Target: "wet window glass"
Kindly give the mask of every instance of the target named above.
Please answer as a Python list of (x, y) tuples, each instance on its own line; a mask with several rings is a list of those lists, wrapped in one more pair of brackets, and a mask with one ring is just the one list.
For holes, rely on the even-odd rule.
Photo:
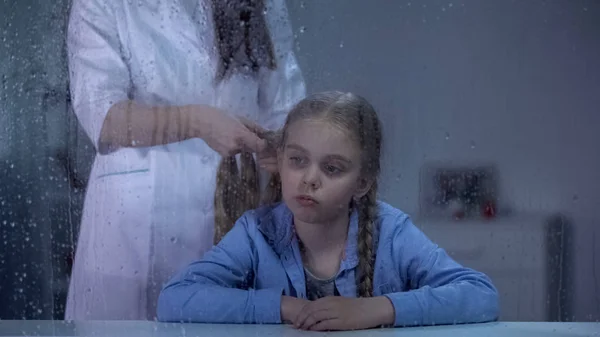
[[(426, 306), (428, 313), (407, 323), (474, 323), (482, 317), (512, 322), (597, 322), (600, 318), (600, 257), (598, 221), (600, 156), (598, 126), (600, 122), (600, 5), (593, 1), (474, 1), (245, 0), (117, 1), (99, 0), (0, 1), (0, 31), (0, 320), (164, 320), (185, 320), (164, 307), (181, 300), (191, 283), (210, 278), (212, 287), (238, 288), (244, 291), (280, 288), (284, 296), (314, 300), (323, 297), (386, 297), (394, 307), (397, 294), (458, 284), (439, 278), (442, 269), (460, 268), (497, 294), (498, 308), (484, 305), (487, 296), (459, 292), (458, 300), (473, 303), (473, 317), (451, 315), (443, 310), (466, 308)], [(324, 234), (303, 237), (302, 224), (321, 222), (330, 227), (340, 218), (345, 225), (343, 237), (318, 251), (314, 238)], [(384, 238), (387, 215), (378, 200), (407, 218), (393, 226), (410, 226), (398, 237)], [(224, 322), (238, 319), (223, 304), (206, 294), (213, 311), (202, 319)], [(281, 204), (289, 219), (274, 211), (260, 218), (247, 211)], [(246, 317), (238, 315), (262, 324), (281, 317)], [(290, 254), (277, 243), (289, 235)], [(392, 326), (404, 321), (392, 312)], [(402, 263), (412, 251), (416, 262)], [(378, 245), (389, 241), (392, 248), (384, 250)], [(223, 265), (217, 272), (204, 264)]]

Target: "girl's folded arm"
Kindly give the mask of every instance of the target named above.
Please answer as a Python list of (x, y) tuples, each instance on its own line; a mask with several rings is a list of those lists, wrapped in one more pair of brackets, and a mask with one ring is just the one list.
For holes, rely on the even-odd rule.
[(402, 279), (410, 283), (410, 290), (406, 292), (399, 292), (384, 295), (391, 301), (395, 311), (395, 326), (405, 326), (472, 323), (484, 322), (497, 320), (499, 312), (498, 294), (490, 279), (484, 274), (462, 266), (451, 258), (446, 252), (428, 239), (412, 222), (408, 217), (400, 218), (394, 232), (392, 246), (392, 251)]
[(242, 216), (228, 234), (200, 260), (191, 264), (166, 284), (158, 299), (157, 312), (158, 320), (168, 322), (227, 323), (281, 323), (280, 309), (281, 297), (283, 289), (269, 289), (255, 290), (250, 288), (253, 283), (254, 275), (253, 271), (254, 259), (252, 240), (248, 233), (247, 216)]

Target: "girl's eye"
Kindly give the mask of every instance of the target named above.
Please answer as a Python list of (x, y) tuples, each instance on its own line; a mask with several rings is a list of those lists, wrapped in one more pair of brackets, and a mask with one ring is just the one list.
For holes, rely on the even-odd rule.
[(328, 174), (335, 174), (340, 172), (341, 170), (338, 168), (332, 165), (325, 165), (325, 169)]
[(296, 156), (292, 156), (288, 159), (294, 164), (302, 164), (304, 162), (303, 159), (303, 158)]

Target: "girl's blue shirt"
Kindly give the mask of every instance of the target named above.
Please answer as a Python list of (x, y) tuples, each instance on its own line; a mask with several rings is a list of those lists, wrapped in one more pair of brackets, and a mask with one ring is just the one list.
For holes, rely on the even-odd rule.
[[(157, 313), (159, 321), (215, 323), (281, 323), (281, 295), (306, 298), (305, 275), (298, 243), (293, 227), (293, 215), (283, 202), (247, 212), (238, 220), (230, 232), (198, 261), (191, 264), (167, 283), (160, 294)], [(395, 326), (409, 326), (496, 321), (499, 314), (499, 303), (497, 290), (486, 275), (462, 266), (451, 258), (445, 251), (427, 238), (402, 211), (380, 201), (378, 205), (378, 216), (373, 233), (375, 256), (373, 286), (373, 296), (387, 296), (395, 310)], [(334, 284), (342, 297), (357, 297), (357, 268), (359, 260), (357, 248), (358, 216), (356, 210), (351, 216), (345, 252)]]

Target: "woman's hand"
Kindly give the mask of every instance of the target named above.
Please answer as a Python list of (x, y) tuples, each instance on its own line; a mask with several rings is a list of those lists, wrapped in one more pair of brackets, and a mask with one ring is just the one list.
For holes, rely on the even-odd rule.
[(191, 105), (183, 108), (185, 119), (189, 122), (186, 138), (201, 138), (214, 150), (223, 156), (232, 156), (244, 150), (256, 153), (261, 153), (266, 149), (267, 142), (259, 137), (257, 133), (247, 127), (238, 119), (229, 115), (225, 112), (219, 109), (211, 107)]
[(390, 300), (385, 297), (359, 298), (350, 298), (339, 296), (326, 297), (310, 302), (304, 306), (296, 317), (292, 321), (296, 328), (306, 330), (351, 330), (366, 329), (394, 323), (395, 315), (393, 306)]
[(252, 121), (240, 117), (241, 122), (249, 129), (257, 135), (266, 142), (265, 146), (263, 150), (257, 153), (258, 165), (263, 169), (271, 173), (278, 173), (277, 148), (277, 136), (276, 132), (268, 131)]

